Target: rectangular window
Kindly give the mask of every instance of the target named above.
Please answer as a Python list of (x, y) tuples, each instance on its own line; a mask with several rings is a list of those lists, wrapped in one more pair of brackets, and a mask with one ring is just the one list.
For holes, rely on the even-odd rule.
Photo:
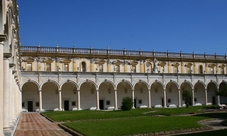
[(64, 64), (64, 71), (69, 71), (69, 65), (68, 64)]
[(50, 63), (46, 63), (46, 71), (51, 71), (51, 64)]
[(71, 103), (72, 106), (76, 106), (76, 101), (72, 101), (72, 105)]
[(32, 64), (31, 63), (27, 63), (27, 71), (32, 71)]
[(139, 100), (138, 103), (141, 104), (142, 104), (142, 100)]
[(136, 73), (136, 66), (132, 66), (132, 73)]
[(22, 102), (22, 107), (25, 107), (24, 102)]
[(117, 64), (115, 68), (116, 72), (120, 72), (120, 66), (118, 65)]
[(171, 103), (171, 99), (168, 99), (168, 103)]
[(39, 102), (36, 102), (36, 107), (39, 107)]
[(107, 100), (106, 103), (106, 105), (110, 105), (110, 100)]
[(103, 72), (103, 65), (101, 63), (99, 66), (99, 72)]

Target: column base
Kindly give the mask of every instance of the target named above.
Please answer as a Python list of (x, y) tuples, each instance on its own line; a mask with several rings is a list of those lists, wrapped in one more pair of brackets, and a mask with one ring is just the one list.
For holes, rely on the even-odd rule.
[(3, 131), (4, 135), (2, 136), (12, 136), (12, 131), (14, 130), (10, 127), (6, 127), (8, 128), (4, 128)]

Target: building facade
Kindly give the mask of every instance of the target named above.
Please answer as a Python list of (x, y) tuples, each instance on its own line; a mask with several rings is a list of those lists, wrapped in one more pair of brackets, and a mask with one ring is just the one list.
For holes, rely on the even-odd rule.
[(226, 86), (226, 75), (227, 71), (226, 66), (227, 56), (217, 55), (176, 53), (167, 52), (143, 51), (114, 50), (106, 49), (85, 49), (73, 47), (74, 48), (47, 47), (21, 46), (22, 84), (22, 97), (23, 107), (29, 111), (54, 110), (74, 110), (89, 109), (93, 110), (108, 109), (119, 109), (123, 98), (129, 96), (134, 100), (134, 108), (171, 107), (180, 107), (185, 106), (182, 96), (182, 90), (191, 90), (193, 98), (192, 105), (207, 105), (227, 103), (227, 98), (216, 96), (216, 91), (223, 90)]
[(7, 135), (5, 136), (13, 135), (15, 129), (17, 124), (18, 118), (21, 112), (21, 86), (21, 76), (20, 67), (21, 65), (19, 48), (20, 48), (19, 39), (19, 35), (18, 12), (18, 8), (16, 0), (0, 0), (0, 67), (1, 65), (0, 72), (0, 127), (0, 136)]
[(193, 99), (191, 105), (195, 106), (202, 105), (222, 104), (227, 103), (227, 98), (216, 96), (216, 91), (221, 91), (225, 89), (227, 84), (227, 55), (222, 55), (194, 54), (165, 52), (145, 51), (140, 50), (136, 51), (103, 49), (66, 48), (57, 47), (25, 46), (20, 46), (18, 12), (17, 0), (0, 0), (0, 67), (0, 104), (0, 136), (10, 136), (14, 134), (18, 119), (22, 111), (44, 111), (53, 110), (57, 111), (68, 110), (81, 110), (85, 109), (96, 110), (100, 110), (104, 109), (115, 110), (120, 109), (123, 98), (128, 96), (133, 98), (134, 103), (133, 108), (148, 108), (159, 107), (168, 108), (185, 106), (182, 96), (182, 91), (187, 90), (192, 92)]

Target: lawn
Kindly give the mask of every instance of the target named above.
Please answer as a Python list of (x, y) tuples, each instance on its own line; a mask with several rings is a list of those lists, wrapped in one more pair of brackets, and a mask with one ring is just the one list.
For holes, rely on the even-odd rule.
[(205, 117), (197, 117), (191, 116), (187, 117), (179, 116), (171, 116), (157, 117), (152, 116), (148, 117), (145, 117), (117, 119), (108, 120), (90, 121), (75, 122), (67, 123), (62, 124), (86, 136), (105, 136), (122, 135), (126, 135), (143, 133), (147, 133), (163, 131), (176, 130), (180, 129), (193, 128), (200, 127), (202, 126), (197, 123), (197, 121), (207, 118)]
[(91, 111), (87, 110), (79, 111), (45, 112), (44, 115), (47, 116), (55, 121), (64, 121), (63, 126), (64, 125), (86, 136), (98, 136), (127, 135), (149, 133), (164, 131), (184, 129), (202, 127), (197, 122), (204, 119), (213, 118), (227, 118), (227, 113), (202, 114), (193, 116), (172, 116), (170, 115), (187, 114), (198, 112), (201, 112), (208, 107), (191, 107), (189, 108), (176, 108), (172, 109), (168, 108), (162, 108), (140, 109), (136, 109), (128, 111), (123, 111), (119, 110), (115, 111)]
[(181, 114), (192, 113), (200, 111), (204, 109), (206, 109), (206, 107), (193, 107), (187, 108), (183, 107), (185, 108), (173, 108), (175, 109), (167, 108), (159, 108), (141, 109), (136, 109), (128, 111), (123, 111), (119, 110), (113, 111), (92, 111), (88, 110), (76, 111), (65, 111), (55, 112), (57, 111), (46, 112), (42, 113), (46, 116), (47, 116), (55, 121), (73, 121), (80, 120), (99, 119), (120, 118), (129, 117), (147, 116), (158, 115), (165, 115), (169, 116), (170, 115)]

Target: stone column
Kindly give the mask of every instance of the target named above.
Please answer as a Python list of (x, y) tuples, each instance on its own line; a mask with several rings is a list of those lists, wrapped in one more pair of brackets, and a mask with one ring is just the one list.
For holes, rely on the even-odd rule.
[(77, 110), (78, 110), (82, 109), (80, 107), (80, 90), (77, 90)]
[(59, 111), (62, 111), (62, 99), (61, 90), (58, 91), (59, 101)]
[(42, 90), (39, 90), (39, 112), (42, 112)]
[(114, 93), (114, 107), (116, 111), (118, 109), (117, 98), (117, 90), (115, 90)]
[(148, 93), (148, 108), (151, 108), (151, 92), (149, 88)]
[(178, 91), (178, 107), (181, 107), (181, 92), (179, 88)]
[[(3, 107), (3, 97), (4, 99), (3, 94), (3, 78), (0, 78), (0, 136), (4, 136), (3, 131), (3, 116), (4, 112)], [(4, 42), (3, 44), (2, 39), (3, 41), (2, 36), (0, 36), (0, 66), (3, 66), (3, 48)], [(0, 77), (3, 77), (3, 68), (0, 68)]]
[(192, 106), (194, 106), (195, 105), (194, 100), (195, 98), (194, 93), (194, 89), (192, 89)]
[(132, 109), (133, 109), (137, 108), (133, 105), (135, 105), (134, 102), (134, 89), (132, 89), (131, 94), (132, 92), (131, 96), (132, 94), (132, 100), (133, 104)]
[(163, 93), (164, 101), (164, 108), (168, 107), (166, 105), (166, 89), (164, 89), (164, 95)]
[[(3, 96), (4, 94), (3, 101), (3, 106), (4, 104), (3, 108), (4, 106), (3, 111), (4, 111), (3, 116), (3, 127), (4, 129), (9, 127), (9, 109), (10, 105), (9, 104), (9, 99), (10, 95), (14, 95), (12, 94), (10, 94), (9, 86), (11, 86), (10, 81), (9, 65), (9, 61), (8, 57), (4, 54), (4, 63), (3, 67), (4, 65), (3, 69), (4, 71), (3, 76), (4, 74), (3, 79), (4, 79), (3, 82)], [(13, 108), (15, 107), (10, 107), (12, 108)]]
[(207, 87), (205, 90), (205, 105), (207, 105)]
[(99, 105), (99, 90), (96, 90), (96, 110), (100, 110)]

